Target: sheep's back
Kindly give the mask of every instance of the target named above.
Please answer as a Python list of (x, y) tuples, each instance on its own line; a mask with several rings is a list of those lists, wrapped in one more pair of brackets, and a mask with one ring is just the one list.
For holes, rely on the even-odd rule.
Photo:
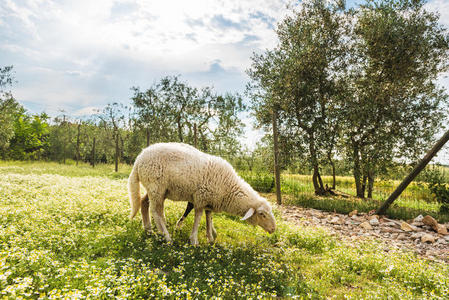
[(167, 197), (173, 200), (190, 201), (192, 195), (197, 189), (203, 179), (203, 175), (209, 161), (209, 156), (201, 152), (190, 146), (176, 143), (166, 143), (164, 144), (156, 144), (146, 148), (142, 152), (136, 160), (141, 183), (148, 189), (166, 190), (168, 194)]

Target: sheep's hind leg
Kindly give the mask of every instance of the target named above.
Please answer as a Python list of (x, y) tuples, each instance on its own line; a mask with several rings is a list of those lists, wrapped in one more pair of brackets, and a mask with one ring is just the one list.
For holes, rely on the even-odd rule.
[(208, 240), (210, 244), (213, 244), (217, 236), (216, 230), (215, 229), (213, 225), (212, 217), (212, 213), (210, 210), (206, 210), (206, 232)]
[(156, 225), (158, 229), (164, 236), (167, 242), (171, 242), (172, 240), (168, 231), (166, 227), (166, 222), (164, 214), (164, 202), (165, 198), (163, 194), (157, 197), (153, 198), (150, 202), (150, 206), (153, 217)]
[(189, 202), (188, 203), (186, 209), (182, 217), (177, 221), (176, 226), (177, 229), (181, 228), (183, 224), (184, 219), (187, 217), (193, 208), (194, 207), (193, 203)]
[(141, 205), (141, 210), (142, 220), (143, 226), (146, 232), (146, 233), (151, 234), (152, 231), (151, 226), (151, 217), (149, 213), (149, 201), (148, 194), (144, 194), (146, 195), (142, 198)]
[(203, 210), (202, 208), (200, 209), (195, 208), (195, 217), (192, 232), (190, 238), (192, 245), (196, 246), (197, 244), (198, 246), (198, 230)]

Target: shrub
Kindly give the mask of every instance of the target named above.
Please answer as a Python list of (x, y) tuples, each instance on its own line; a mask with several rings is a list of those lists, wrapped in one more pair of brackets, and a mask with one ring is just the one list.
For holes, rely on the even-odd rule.
[(449, 212), (449, 185), (444, 182), (444, 177), (439, 169), (435, 168), (434, 169), (426, 172), (425, 176), (428, 183), (428, 187), (434, 197), (435, 200), (441, 203), (440, 212)]

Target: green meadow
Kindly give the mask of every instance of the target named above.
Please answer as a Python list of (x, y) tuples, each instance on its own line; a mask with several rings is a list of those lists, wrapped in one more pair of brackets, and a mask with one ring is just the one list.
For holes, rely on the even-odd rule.
[(0, 297), (4, 299), (32, 298), (37, 299), (114, 299), (181, 298), (267, 298), (272, 297), (314, 299), (449, 299), (449, 265), (424, 259), (407, 252), (384, 252), (381, 244), (374, 242), (348, 244), (317, 228), (301, 227), (282, 221), (279, 211), (275, 209), (279, 229), (272, 235), (240, 221), (238, 217), (222, 214), (213, 215), (218, 235), (215, 245), (209, 245), (206, 239), (204, 219), (200, 229), (200, 246), (194, 247), (189, 244), (189, 236), (194, 216), (189, 216), (181, 230), (175, 232), (175, 224), (186, 204), (167, 201), (165, 210), (169, 229), (174, 239), (174, 243), (166, 243), (158, 234), (146, 235), (140, 223), (140, 216), (130, 222), (128, 218), (129, 210), (126, 183), (130, 167), (121, 166), (121, 172), (114, 174), (112, 166), (99, 166), (95, 168), (82, 164), (78, 166), (53, 163), (0, 162)]

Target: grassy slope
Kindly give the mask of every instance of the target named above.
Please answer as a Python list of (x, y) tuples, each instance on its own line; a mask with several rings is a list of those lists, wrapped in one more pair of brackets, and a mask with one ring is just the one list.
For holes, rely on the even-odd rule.
[(202, 297), (211, 296), (228, 297), (285, 296), (298, 295), (305, 298), (347, 297), (356, 299), (365, 298), (449, 298), (449, 267), (424, 260), (407, 253), (385, 254), (379, 244), (346, 245), (321, 231), (308, 228), (301, 228), (279, 221), (279, 229), (275, 234), (269, 235), (228, 215), (216, 215), (214, 219), (219, 236), (215, 246), (207, 246), (203, 222), (200, 231), (200, 247), (189, 246), (188, 238), (192, 223), (191, 215), (181, 231), (173, 232), (175, 222), (186, 204), (167, 201), (166, 210), (168, 226), (174, 237), (174, 244), (166, 244), (157, 235), (146, 237), (138, 220), (128, 221), (129, 207), (126, 188), (126, 171), (121, 175), (110, 175), (110, 167), (103, 167), (93, 170), (86, 166), (65, 166), (49, 163), (0, 163), (0, 297), (12, 298), (27, 297), (76, 296), (142, 298), (154, 296), (189, 296)]

